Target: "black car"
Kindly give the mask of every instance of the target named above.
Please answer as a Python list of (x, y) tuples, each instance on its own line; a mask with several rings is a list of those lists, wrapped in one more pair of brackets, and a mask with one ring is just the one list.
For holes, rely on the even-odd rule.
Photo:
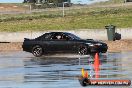
[(57, 53), (76, 53), (81, 55), (85, 55), (87, 54), (99, 52), (103, 53), (107, 52), (107, 50), (108, 48), (106, 43), (101, 42), (92, 40), (93, 39), (85, 39), (87, 40), (82, 39), (75, 35), (71, 33), (63, 32), (49, 32), (51, 33), (46, 33), (34, 39), (30, 39), (24, 38), (24, 41), (22, 47), (23, 47), (23, 51), (30, 52), (35, 56), (38, 57), (44, 55), (42, 54)]

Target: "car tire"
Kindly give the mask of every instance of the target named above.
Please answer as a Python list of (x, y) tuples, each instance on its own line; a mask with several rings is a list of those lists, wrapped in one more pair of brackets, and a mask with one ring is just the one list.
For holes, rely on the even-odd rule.
[(37, 45), (35, 45), (32, 49), (32, 53), (35, 57), (39, 57), (43, 55), (43, 50), (41, 46)]
[(80, 55), (84, 55), (88, 54), (88, 49), (86, 45), (80, 45), (78, 51), (79, 56)]

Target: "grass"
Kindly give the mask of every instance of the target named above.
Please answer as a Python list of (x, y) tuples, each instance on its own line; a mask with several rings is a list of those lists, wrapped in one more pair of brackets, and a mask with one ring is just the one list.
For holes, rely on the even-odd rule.
[(115, 25), (119, 28), (132, 28), (132, 7), (126, 8), (128, 7), (113, 7), (109, 8), (101, 7), (100, 8), (96, 7), (91, 8), (87, 7), (86, 8), (76, 9), (72, 10), (74, 9), (67, 10), (65, 11), (66, 16), (64, 17), (62, 17), (62, 12), (60, 11), (52, 11), (36, 13), (28, 14), (10, 15), (1, 15), (0, 18), (0, 31), (14, 32), (19, 31), (37, 31), (54, 30), (68, 30), (85, 29), (104, 29), (104, 26), (107, 25), (111, 24)]

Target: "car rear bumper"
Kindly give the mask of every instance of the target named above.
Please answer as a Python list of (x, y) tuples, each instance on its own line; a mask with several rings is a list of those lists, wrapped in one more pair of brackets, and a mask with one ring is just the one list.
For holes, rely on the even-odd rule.
[(23, 44), (22, 46), (23, 50), (23, 51), (30, 52), (31, 52), (31, 48), (30, 47)]

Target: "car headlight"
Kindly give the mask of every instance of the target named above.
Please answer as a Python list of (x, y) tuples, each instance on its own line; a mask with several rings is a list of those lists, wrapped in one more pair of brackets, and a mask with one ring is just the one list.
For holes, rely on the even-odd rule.
[(90, 43), (85, 43), (90, 46), (94, 46), (94, 44)]

